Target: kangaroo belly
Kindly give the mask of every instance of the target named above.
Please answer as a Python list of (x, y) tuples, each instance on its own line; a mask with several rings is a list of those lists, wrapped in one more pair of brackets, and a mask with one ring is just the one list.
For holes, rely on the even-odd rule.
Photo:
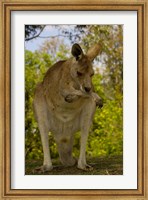
[(76, 118), (79, 117), (82, 109), (83, 105), (79, 104), (77, 107), (75, 104), (67, 105), (70, 103), (68, 103), (55, 107), (53, 111), (52, 112), (53, 115), (62, 122), (68, 122), (72, 121)]
[(65, 122), (69, 122), (73, 120), (77, 117), (78, 117), (79, 113), (80, 115), (80, 110), (74, 110), (76, 111), (73, 110), (69, 111), (71, 110), (64, 109), (60, 108), (62, 109), (55, 110), (54, 114), (56, 118), (58, 118), (60, 121)]
[(66, 133), (70, 134), (79, 130), (80, 130), (80, 113), (75, 113), (73, 114), (69, 112), (60, 112), (59, 110), (51, 113), (49, 111), (49, 117), (50, 131), (51, 131), (55, 134), (56, 134), (60, 133), (60, 135), (62, 134), (63, 135), (68, 134)]

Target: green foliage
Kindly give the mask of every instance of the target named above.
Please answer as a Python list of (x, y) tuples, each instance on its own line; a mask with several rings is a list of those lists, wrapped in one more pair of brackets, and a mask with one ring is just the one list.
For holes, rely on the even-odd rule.
[(35, 159), (40, 159), (43, 155), (39, 132), (37, 124), (34, 118), (33, 109), (33, 105), (32, 107), (33, 100), (34, 90), (38, 82), (42, 81), (44, 75), (47, 70), (51, 65), (51, 59), (49, 55), (44, 53), (41, 53), (43, 54), (37, 52), (33, 53), (29, 51), (25, 51), (25, 133), (26, 135), (25, 140), (26, 158)]
[(122, 154), (122, 144), (123, 146), (122, 137), (122, 108), (118, 106), (118, 101), (114, 100), (107, 102), (104, 106), (102, 110), (97, 110), (95, 114), (94, 120), (93, 122), (92, 133), (89, 138), (89, 141), (88, 152), (91, 156), (110, 155), (117, 155)]
[(95, 88), (95, 92), (96, 92), (102, 97), (104, 101), (104, 105), (102, 109), (97, 108), (94, 118), (93, 123), (93, 125), (91, 129), (91, 133), (89, 137), (87, 151), (90, 156), (114, 155), (118, 155), (122, 154), (123, 150), (123, 140), (122, 136), (123, 126), (123, 117), (122, 98), (122, 94), (118, 93), (116, 99), (111, 100), (110, 101), (106, 95), (104, 86), (100, 83), (103, 81), (103, 77), (99, 74), (96, 74), (93, 79), (93, 83)]
[[(99, 64), (99, 68), (96, 68), (96, 73), (93, 78), (94, 89), (96, 93), (103, 98), (104, 104), (102, 109), (97, 108), (88, 140), (87, 150), (87, 154), (92, 157), (116, 155), (122, 155), (123, 151), (123, 93), (122, 95), (123, 87), (123, 76), (122, 78), (123, 70), (123, 39), (122, 26), (118, 25), (103, 25), (99, 26), (96, 25), (92, 26), (84, 26), (85, 31), (81, 32), (86, 34), (82, 35), (81, 42), (85, 51), (96, 42), (100, 42), (102, 46), (102, 54), (98, 57), (94, 63), (95, 66)], [(34, 118), (32, 105), (35, 86), (38, 82), (42, 81), (45, 74), (49, 67), (50, 67), (58, 60), (65, 59), (70, 56), (70, 51), (64, 43), (58, 39), (51, 42), (47, 41), (43, 44), (39, 51), (33, 52), (25, 50), (25, 135), (26, 133), (25, 141), (26, 159), (43, 159), (43, 154), (41, 141), (37, 124)], [(49, 138), (51, 154), (52, 158), (56, 158), (58, 155), (56, 144), (51, 133), (49, 133)], [(74, 151), (74, 155), (78, 157), (79, 153), (79, 145), (80, 133), (75, 133)]]

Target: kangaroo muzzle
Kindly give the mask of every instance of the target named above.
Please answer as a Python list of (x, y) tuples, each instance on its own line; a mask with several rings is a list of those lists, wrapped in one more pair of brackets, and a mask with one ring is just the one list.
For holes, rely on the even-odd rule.
[(91, 87), (84, 87), (85, 92), (88, 93), (91, 91)]

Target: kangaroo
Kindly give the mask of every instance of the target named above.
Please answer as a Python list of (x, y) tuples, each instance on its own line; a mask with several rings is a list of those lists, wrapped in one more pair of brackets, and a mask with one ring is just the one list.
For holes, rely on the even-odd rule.
[[(49, 130), (53, 133), (55, 141), (57, 145), (59, 155), (61, 163), (66, 166), (72, 166), (76, 164), (79, 169), (86, 170), (92, 170), (92, 167), (86, 163), (86, 155), (85, 157), (86, 145), (89, 131), (96, 108), (96, 106), (101, 107), (103, 106), (102, 99), (94, 92), (92, 82), (92, 76), (94, 75), (94, 71), (92, 66), (92, 62), (95, 57), (100, 53), (100, 46), (97, 44), (88, 50), (87, 54), (85, 55), (79, 44), (73, 44), (71, 51), (73, 57), (69, 59), (57, 62), (50, 68), (48, 70), (42, 82), (38, 84), (35, 90), (34, 101), (33, 100), (34, 110), (35, 116), (39, 127), (43, 149), (44, 157), (43, 166), (40, 167), (40, 170), (45, 171), (49, 171), (53, 169), (50, 153), (49, 147), (48, 136)], [(76, 131), (81, 131), (80, 148), (80, 153), (78, 161), (72, 155), (74, 135)]]

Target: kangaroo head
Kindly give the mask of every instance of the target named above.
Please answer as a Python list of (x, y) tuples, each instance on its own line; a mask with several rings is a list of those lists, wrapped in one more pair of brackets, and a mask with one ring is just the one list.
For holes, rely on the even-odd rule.
[(78, 44), (74, 44), (72, 47), (72, 48), (71, 52), (74, 57), (75, 58), (71, 67), (71, 75), (76, 83), (79, 85), (80, 90), (86, 93), (92, 92), (92, 77), (94, 73), (93, 67), (92, 64), (93, 59), (97, 56), (100, 50), (100, 48), (94, 48), (94, 47), (89, 50), (85, 56), (81, 48)]

